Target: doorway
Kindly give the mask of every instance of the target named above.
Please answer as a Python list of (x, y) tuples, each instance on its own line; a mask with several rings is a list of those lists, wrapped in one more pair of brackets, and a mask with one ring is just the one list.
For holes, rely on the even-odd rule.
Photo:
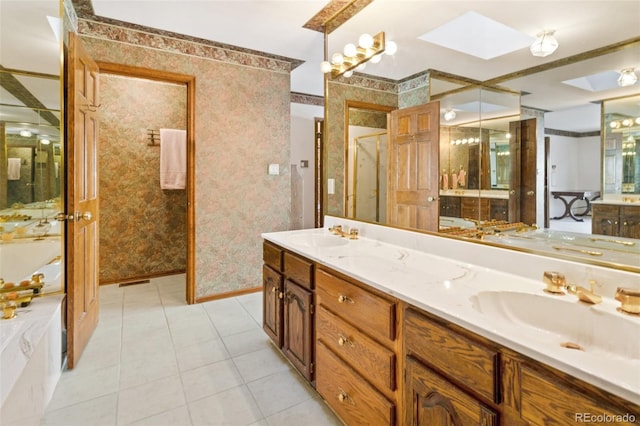
[[(111, 193), (116, 201), (107, 206), (105, 198), (103, 222), (109, 243), (102, 252), (108, 256), (101, 264), (101, 284), (144, 282), (151, 278), (186, 272), (185, 297), (188, 304), (195, 303), (195, 211), (194, 131), (195, 77), (191, 76), (107, 63), (98, 63), (101, 73), (114, 88), (122, 84), (125, 90), (105, 91), (104, 98), (117, 99), (118, 106), (134, 111), (142, 109), (142, 115), (132, 118), (132, 114), (116, 111), (109, 125), (115, 129), (117, 137), (110, 138), (108, 133), (102, 135), (102, 143), (109, 144), (110, 156), (101, 161), (106, 168), (120, 171), (107, 179), (101, 179), (101, 196)], [(177, 128), (186, 130), (187, 171), (185, 190), (166, 190), (159, 187), (159, 170), (152, 165), (159, 165), (160, 140), (159, 128)], [(152, 101), (153, 109), (145, 108), (145, 102), (154, 97), (154, 91), (159, 98), (164, 97), (167, 101)], [(123, 243), (118, 240), (126, 235)], [(110, 109), (105, 105), (105, 113)]]

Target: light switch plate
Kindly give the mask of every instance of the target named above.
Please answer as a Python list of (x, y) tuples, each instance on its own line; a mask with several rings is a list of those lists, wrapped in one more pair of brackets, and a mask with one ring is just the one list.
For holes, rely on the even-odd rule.
[(275, 163), (271, 163), (273, 164), (269, 164), (268, 169), (268, 174), (271, 175), (279, 175), (279, 164)]
[(335, 179), (331, 178), (329, 178), (328, 181), (328, 194), (332, 195), (335, 194)]

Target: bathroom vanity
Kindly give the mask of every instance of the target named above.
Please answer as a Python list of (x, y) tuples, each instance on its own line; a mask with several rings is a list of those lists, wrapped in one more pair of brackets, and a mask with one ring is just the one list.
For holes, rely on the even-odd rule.
[[(636, 273), (609, 269), (483, 245), (472, 245), (456, 240), (328, 216), (323, 229), (294, 231), (262, 234), (265, 240), (265, 330), (306, 378), (310, 376), (297, 364), (301, 358), (312, 365), (313, 377), (309, 379), (323, 399), (346, 424), (406, 425), (471, 424), (495, 425), (570, 424), (578, 422), (633, 424), (640, 423), (640, 374), (638, 370), (640, 342), (628, 337), (640, 335), (640, 318), (618, 312), (613, 297), (616, 286), (640, 288), (640, 282)], [(543, 271), (558, 271), (574, 284), (596, 279), (603, 302), (597, 305), (585, 305), (572, 295), (555, 296), (544, 292)], [(292, 273), (285, 270), (287, 257), (305, 262), (304, 275), (312, 285), (305, 298), (293, 297), (289, 303), (285, 284), (301, 286)], [(295, 357), (272, 331), (278, 314), (284, 324), (293, 318), (283, 313), (290, 302), (306, 317), (284, 326), (284, 335), (299, 348), (310, 348), (310, 352), (297, 350)], [(353, 240), (331, 234), (328, 229), (337, 224), (359, 230), (359, 239)], [(280, 269), (274, 268), (273, 259), (281, 259)], [(278, 307), (278, 300), (285, 300), (284, 307)]]

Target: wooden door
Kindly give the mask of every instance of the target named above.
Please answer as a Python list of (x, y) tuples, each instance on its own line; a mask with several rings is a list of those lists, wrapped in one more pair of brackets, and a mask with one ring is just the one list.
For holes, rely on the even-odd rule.
[(67, 96), (66, 104), (67, 132), (66, 158), (67, 162), (67, 192), (66, 209), (68, 217), (67, 227), (66, 272), (67, 314), (67, 360), (68, 368), (73, 368), (78, 361), (98, 322), (98, 258), (99, 230), (97, 153), (98, 131), (98, 67), (83, 48), (78, 37), (74, 33), (69, 33), (68, 61), (66, 62)]
[(438, 232), (439, 209), (438, 205), (439, 185), (439, 102), (432, 102), (428, 104), (392, 111), (390, 115), (390, 139), (388, 145), (388, 187), (387, 210), (389, 224), (399, 226)]
[(313, 294), (309, 291), (301, 287), (290, 280), (286, 280), (284, 286), (285, 290), (284, 295), (285, 300), (284, 313), (284, 341), (282, 349), (284, 354), (292, 363), (309, 381), (313, 381), (313, 367), (312, 363), (314, 339), (312, 326), (313, 322)]
[(509, 123), (513, 141), (510, 145), (511, 172), (510, 177), (509, 220), (513, 222), (522, 222), (530, 225), (536, 223), (536, 208), (537, 160), (536, 147), (537, 143), (536, 132), (536, 118)]
[(265, 265), (263, 268), (263, 328), (266, 333), (279, 348), (283, 346), (283, 308), (282, 301), (284, 296), (283, 289), (283, 280), (282, 275)]

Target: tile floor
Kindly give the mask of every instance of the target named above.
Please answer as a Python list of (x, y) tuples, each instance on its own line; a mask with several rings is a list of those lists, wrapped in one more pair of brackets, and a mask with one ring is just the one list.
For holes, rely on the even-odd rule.
[(76, 368), (63, 373), (41, 425), (87, 426), (118, 425), (182, 426), (194, 425), (318, 426), (342, 425), (318, 396), (268, 340), (261, 327), (262, 315), (261, 292), (194, 305), (186, 305), (184, 301), (184, 274), (151, 280), (148, 284), (120, 287), (116, 285), (102, 286), (100, 290), (100, 322)]

